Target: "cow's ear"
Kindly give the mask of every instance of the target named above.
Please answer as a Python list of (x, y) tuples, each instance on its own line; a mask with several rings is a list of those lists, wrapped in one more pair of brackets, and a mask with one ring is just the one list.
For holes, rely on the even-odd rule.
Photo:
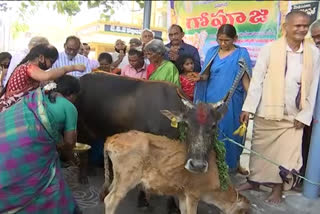
[(164, 110), (160, 110), (161, 113), (165, 116), (171, 121), (175, 118), (177, 122), (181, 122), (183, 119), (183, 114), (181, 112), (175, 111)]

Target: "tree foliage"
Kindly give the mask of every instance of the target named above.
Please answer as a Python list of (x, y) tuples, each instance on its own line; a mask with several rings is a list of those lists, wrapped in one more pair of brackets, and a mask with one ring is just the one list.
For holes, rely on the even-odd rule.
[[(66, 15), (69, 16), (74, 16), (80, 12), (80, 8), (82, 4), (87, 4), (87, 8), (89, 9), (94, 8), (101, 8), (102, 10), (101, 17), (108, 20), (112, 14), (116, 13), (115, 12), (114, 8), (118, 5), (123, 5), (123, 0), (116, 1), (112, 0), (100, 0), (91, 1), (93, 0), (85, 1), (76, 1), (70, 0), (68, 1), (57, 1), (47, 2), (47, 8), (51, 8), (58, 12), (60, 14)], [(20, 10), (20, 14), (23, 14), (28, 15), (28, 13), (32, 13), (39, 8), (40, 4), (41, 4), (45, 3), (42, 1), (38, 1), (31, 0), (27, 1), (22, 1), (19, 10)], [(138, 0), (134, 1), (139, 5), (141, 9), (144, 7), (144, 1)]]
[[(110, 18), (115, 12), (115, 8), (119, 8), (119, 6), (123, 5), (124, 1), (122, 0), (116, 1), (110, 0), (80, 1), (69, 0), (67, 1), (38, 1), (31, 0), (27, 1), (21, 1), (18, 11), (19, 16), (19, 20), (13, 23), (12, 28), (13, 38), (17, 37), (20, 32), (25, 32), (29, 30), (29, 25), (25, 24), (27, 19), (38, 11), (40, 6), (44, 5), (49, 9), (53, 9), (59, 14), (66, 15), (69, 17), (75, 16), (80, 12), (82, 4), (86, 4), (88, 9), (95, 8), (101, 8), (101, 13), (100, 18), (107, 21), (111, 19)], [(7, 11), (8, 9), (7, 4), (0, 4), (0, 11)], [(135, 1), (140, 7), (140, 9), (144, 8), (144, 1), (137, 0)]]

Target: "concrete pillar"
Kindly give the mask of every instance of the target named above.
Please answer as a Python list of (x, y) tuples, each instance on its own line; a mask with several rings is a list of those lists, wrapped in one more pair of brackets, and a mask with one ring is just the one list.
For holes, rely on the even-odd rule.
[[(320, 168), (319, 164), (320, 160), (320, 154), (319, 156), (320, 150), (320, 85), (318, 85), (318, 89), (317, 93), (316, 102), (314, 113), (314, 120), (313, 125), (310, 145), (308, 158), (306, 172), (306, 178), (314, 182), (320, 183)], [(320, 187), (314, 184), (309, 183), (308, 181), (304, 181), (303, 190), (303, 195), (308, 198), (313, 199), (315, 199), (319, 197), (319, 193)]]
[(144, 4), (145, 4), (144, 7), (144, 12), (143, 25), (143, 29), (147, 28), (150, 29), (150, 25), (151, 13), (151, 7), (152, 1), (145, 1)]

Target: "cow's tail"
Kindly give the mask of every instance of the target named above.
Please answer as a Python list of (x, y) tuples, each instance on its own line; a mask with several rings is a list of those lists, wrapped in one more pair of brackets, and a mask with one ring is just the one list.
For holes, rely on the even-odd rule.
[(100, 194), (100, 200), (103, 201), (104, 201), (104, 199), (108, 194), (111, 187), (111, 185), (113, 178), (113, 169), (111, 159), (109, 157), (107, 150), (104, 150), (104, 164), (105, 174), (105, 178), (102, 191)]

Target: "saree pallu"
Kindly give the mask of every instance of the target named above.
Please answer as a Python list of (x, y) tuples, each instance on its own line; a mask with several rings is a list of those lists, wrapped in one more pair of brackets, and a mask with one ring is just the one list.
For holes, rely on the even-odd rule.
[(56, 143), (60, 140), (61, 136), (51, 125), (45, 110), (45, 104), (43, 98), (43, 93), (39, 88), (26, 96), (18, 102), (0, 114), (0, 213), (63, 213), (67, 214), (77, 212), (78, 209), (70, 191), (63, 178), (62, 172), (60, 167), (58, 154), (56, 150)]
[(164, 60), (160, 66), (150, 75), (149, 80), (164, 81), (170, 82), (180, 87), (179, 72), (175, 65), (172, 62)]
[[(194, 100), (195, 103), (201, 102), (214, 103), (223, 99), (231, 89), (238, 76), (242, 77), (246, 71), (246, 73), (251, 78), (251, 62), (247, 49), (237, 46), (233, 53), (221, 59), (218, 54), (219, 45), (208, 50), (201, 75), (205, 72), (209, 71), (209, 79), (206, 81), (201, 81), (197, 82), (195, 91)], [(218, 124), (218, 139), (221, 140), (227, 137), (239, 143), (245, 144), (244, 143), (245, 138), (232, 134), (240, 125), (239, 119), (245, 96), (245, 91), (241, 80), (236, 87), (234, 92), (228, 104), (228, 110), (227, 112)], [(228, 165), (231, 172), (237, 169), (241, 154), (243, 149), (227, 140), (224, 141), (226, 150), (226, 162)], [(239, 60), (244, 60), (248, 67), (248, 71), (241, 70), (239, 64)]]

